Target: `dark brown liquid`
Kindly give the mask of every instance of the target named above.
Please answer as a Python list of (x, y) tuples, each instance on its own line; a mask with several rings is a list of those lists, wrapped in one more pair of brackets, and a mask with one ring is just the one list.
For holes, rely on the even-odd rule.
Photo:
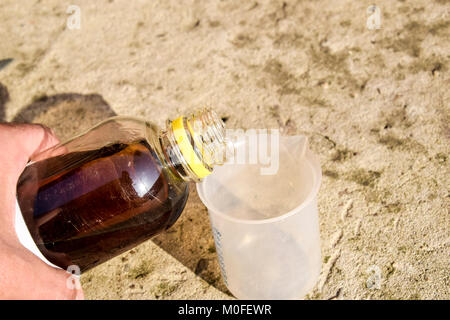
[(27, 166), (19, 180), (17, 191), (17, 199), (26, 223), (37, 246), (49, 261), (63, 268), (77, 264), (83, 272), (133, 247), (173, 224), (184, 208), (188, 194), (188, 186), (185, 182), (168, 183), (169, 176), (163, 170), (160, 162), (146, 141), (140, 141), (132, 144), (115, 144), (97, 150), (71, 153), (43, 160)]

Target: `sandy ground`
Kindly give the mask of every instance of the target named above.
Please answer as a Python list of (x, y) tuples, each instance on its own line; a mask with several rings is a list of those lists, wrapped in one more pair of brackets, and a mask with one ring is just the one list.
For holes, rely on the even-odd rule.
[[(230, 128), (280, 128), (284, 134), (303, 134), (309, 137), (312, 149), (320, 156), (324, 177), (319, 197), (323, 266), (318, 286), (306, 297), (316, 299), (450, 299), (449, 139), (450, 55), (450, 2), (445, 0), (427, 1), (375, 1), (381, 12), (381, 29), (371, 31), (366, 27), (367, 9), (374, 1), (120, 1), (25, 1), (1, 0), (0, 5), (0, 59), (14, 58), (12, 62), (0, 71), (0, 120), (11, 121), (41, 122), (50, 126), (64, 139), (113, 114), (142, 116), (163, 126), (165, 120), (205, 105), (213, 106)], [(86, 298), (169, 299), (213, 299), (230, 297), (221, 279), (206, 210), (194, 190), (181, 219), (166, 233), (84, 274), (82, 280)], [(73, 31), (67, 27), (67, 9), (73, 3), (81, 8), (81, 28)], [(371, 282), (378, 269), (381, 281), (380, 287), (372, 287)]]

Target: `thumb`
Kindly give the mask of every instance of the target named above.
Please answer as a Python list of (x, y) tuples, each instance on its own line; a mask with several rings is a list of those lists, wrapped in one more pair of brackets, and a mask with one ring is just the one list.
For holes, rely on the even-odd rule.
[[(0, 143), (2, 147), (2, 152), (0, 152), (0, 164), (3, 168), (0, 171), (0, 202), (2, 205), (2, 211), (10, 213), (15, 211), (15, 203), (16, 187), (17, 181), (21, 173), (24, 169), (30, 157), (58, 143), (59, 141), (50, 129), (42, 125), (34, 124), (20, 124), (4, 123), (0, 125)], [(8, 220), (1, 223), (12, 223), (14, 214), (2, 214), (0, 218)]]
[(0, 161), (3, 170), (0, 173), (0, 179), (5, 187), (9, 189), (15, 189), (15, 185), (20, 174), (24, 169), (27, 163), (32, 156), (59, 143), (58, 139), (50, 128), (40, 124), (17, 124), (7, 123), (5, 124), (0, 124), (0, 142), (2, 145), (2, 151), (0, 154)]
[(4, 162), (13, 162), (18, 167), (23, 168), (31, 157), (36, 154), (59, 143), (59, 141), (51, 129), (41, 124), (21, 124), (7, 123), (5, 124), (0, 124), (0, 141), (2, 141), (4, 151), (0, 158)]

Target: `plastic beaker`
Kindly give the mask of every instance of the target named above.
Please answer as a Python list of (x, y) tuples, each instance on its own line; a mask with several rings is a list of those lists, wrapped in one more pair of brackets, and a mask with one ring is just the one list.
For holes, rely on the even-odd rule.
[[(321, 271), (321, 257), (317, 201), (317, 195), (321, 180), (321, 169), (318, 159), (307, 147), (307, 140), (305, 136), (281, 137), (279, 143), (278, 171), (274, 174), (262, 175), (260, 170), (267, 165), (228, 163), (215, 169), (214, 173), (197, 186), (199, 197), (208, 209), (219, 262), (224, 282), (233, 295), (240, 299), (302, 299), (314, 286)], [(239, 148), (248, 149), (248, 141), (242, 140)]]

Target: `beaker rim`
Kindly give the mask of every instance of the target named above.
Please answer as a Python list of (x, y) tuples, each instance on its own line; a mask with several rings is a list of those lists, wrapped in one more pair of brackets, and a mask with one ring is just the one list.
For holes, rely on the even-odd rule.
[(318, 157), (308, 149), (307, 149), (305, 153), (304, 159), (312, 171), (313, 185), (308, 193), (307, 197), (296, 207), (278, 216), (271, 218), (255, 220), (251, 219), (243, 219), (232, 217), (223, 213), (204, 196), (204, 187), (208, 178), (207, 176), (201, 183), (197, 183), (196, 190), (202, 202), (207, 208), (209, 213), (210, 211), (226, 220), (236, 223), (245, 224), (265, 224), (278, 222), (288, 218), (296, 214), (300, 214), (302, 210), (308, 206), (313, 201), (317, 198), (317, 195), (320, 188), (322, 177), (322, 173)]

